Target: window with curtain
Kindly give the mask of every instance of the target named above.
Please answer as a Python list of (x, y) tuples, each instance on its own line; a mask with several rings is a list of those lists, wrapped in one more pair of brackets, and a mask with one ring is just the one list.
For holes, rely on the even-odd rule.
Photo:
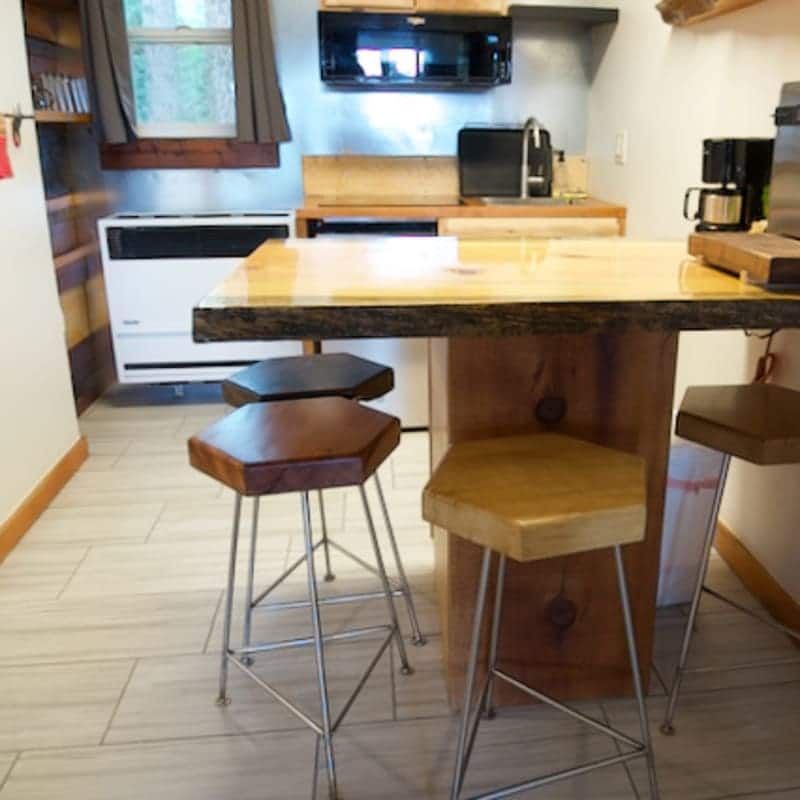
[(141, 138), (234, 138), (237, 134), (236, 94), (234, 65), (231, 0), (123, 0), (130, 57), (136, 135)]

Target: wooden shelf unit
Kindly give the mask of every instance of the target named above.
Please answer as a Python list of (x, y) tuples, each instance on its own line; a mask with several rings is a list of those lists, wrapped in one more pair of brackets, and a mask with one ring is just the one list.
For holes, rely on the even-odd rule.
[(47, 109), (40, 109), (35, 111), (35, 118), (38, 123), (90, 124), (91, 120), (91, 115), (87, 113), (66, 112), (62, 111)]
[[(34, 111), (46, 194), (54, 269), (65, 326), (65, 344), (70, 366), (76, 408), (80, 414), (115, 380), (115, 374), (105, 289), (99, 255), (96, 220), (112, 211), (114, 199), (106, 187), (97, 160), (97, 144), (88, 125), (92, 119), (91, 114), (42, 109)], [(81, 78), (85, 73), (81, 48), (81, 27), (77, 0), (23, 0), (30, 75), (49, 73)]]
[(681, 27), (691, 25), (742, 9), (765, 1), (763, 0), (711, 0), (711, 9), (707, 0), (663, 0), (656, 5), (666, 23)]

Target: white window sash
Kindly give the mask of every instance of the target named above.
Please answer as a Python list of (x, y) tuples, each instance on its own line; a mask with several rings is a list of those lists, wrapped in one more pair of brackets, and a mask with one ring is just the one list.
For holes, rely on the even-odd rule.
[(160, 28), (128, 28), (128, 39), (131, 44), (217, 44), (228, 45), (232, 44), (232, 32), (230, 28), (199, 28), (179, 27), (174, 29)]
[(209, 138), (213, 139), (222, 138), (236, 138), (237, 128), (235, 124), (230, 125), (209, 123), (150, 123), (135, 126), (138, 137), (145, 139), (152, 138), (174, 138), (178, 139), (197, 138)]

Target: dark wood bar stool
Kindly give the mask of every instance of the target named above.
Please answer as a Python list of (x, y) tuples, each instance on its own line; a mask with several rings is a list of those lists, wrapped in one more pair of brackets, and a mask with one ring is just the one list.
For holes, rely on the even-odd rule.
[[(236, 494), (224, 615), (223, 640), (218, 703), (228, 704), (227, 684), (229, 664), (233, 664), (317, 734), (317, 747), (324, 746), (330, 798), (338, 797), (332, 738), (388, 647), (394, 639), (404, 674), (411, 673), (394, 603), (394, 595), (386, 571), (364, 485), (400, 442), (400, 422), (395, 418), (339, 397), (251, 404), (239, 408), (188, 441), (191, 465), (232, 489)], [(290, 492), (300, 492), (304, 533), (305, 554), (300, 562), (307, 565), (308, 601), (269, 605), (270, 609), (310, 607), (313, 636), (268, 643), (251, 643), (249, 623), (242, 648), (231, 648), (231, 623), (235, 582), (237, 549), (243, 496), (256, 498)], [(366, 595), (324, 600), (319, 597), (313, 556), (320, 543), (314, 543), (308, 492), (343, 486), (359, 486), (382, 591), (375, 594), (386, 599), (388, 623), (324, 635), (320, 613), (320, 605), (352, 601)], [(318, 723), (251, 670), (251, 658), (256, 654), (314, 645), (323, 719)], [(384, 635), (381, 645), (352, 694), (337, 717), (333, 719), (329, 703), (324, 642), (373, 636)], [(248, 617), (254, 606), (248, 603)], [(252, 570), (248, 579), (252, 590)]]
[[(595, 770), (642, 757), (648, 761), (651, 799), (659, 795), (621, 546), (644, 539), (646, 512), (645, 464), (641, 458), (560, 435), (542, 434), (463, 442), (451, 447), (423, 493), (423, 515), (427, 520), (484, 548), (477, 596), (451, 799), (459, 800), (482, 715), (493, 718), (493, 690), (497, 679), (611, 737), (628, 751), (615, 756), (481, 794), (472, 800), (485, 800), (508, 797)], [(640, 742), (522, 683), (497, 663), (507, 561), (527, 562), (607, 548), (614, 550), (622, 614), (641, 727)], [(481, 636), (493, 551), (499, 554), (495, 600), (492, 615), (486, 674), (473, 711), (481, 648)]]
[[(712, 671), (708, 667), (688, 668), (687, 664), (701, 599), (704, 592), (800, 642), (800, 633), (777, 622), (770, 617), (748, 609), (719, 593), (705, 584), (718, 523), (719, 513), (731, 460), (734, 456), (760, 466), (800, 464), (800, 392), (769, 384), (738, 385), (688, 388), (678, 415), (675, 433), (679, 436), (717, 451), (723, 455), (720, 475), (706, 530), (703, 550), (678, 663), (672, 684), (665, 717), (661, 730), (666, 736), (675, 734), (674, 721), (682, 682), (687, 673)], [(726, 665), (724, 669), (750, 669), (775, 665), (774, 661)], [(800, 663), (798, 659), (787, 659), (779, 663)]]
[[(369, 401), (383, 396), (394, 388), (394, 374), (391, 368), (348, 354), (333, 353), (268, 359), (238, 372), (222, 383), (222, 390), (226, 402), (237, 407), (253, 403), (329, 397), (341, 397), (359, 401)], [(425, 645), (425, 639), (421, 631), (410, 586), (397, 543), (379, 476), (375, 471), (374, 480), (387, 533), (395, 562), (399, 585), (393, 590), (405, 600), (415, 645)], [(323, 495), (321, 490), (317, 492), (321, 527), (321, 544), (326, 566), (325, 581), (336, 579), (332, 571), (330, 548), (334, 548), (357, 563), (362, 563), (360, 558), (329, 538)], [(254, 534), (251, 541), (251, 570), (255, 559), (256, 533), (257, 525), (253, 525)], [(257, 500), (254, 515), (258, 514)]]

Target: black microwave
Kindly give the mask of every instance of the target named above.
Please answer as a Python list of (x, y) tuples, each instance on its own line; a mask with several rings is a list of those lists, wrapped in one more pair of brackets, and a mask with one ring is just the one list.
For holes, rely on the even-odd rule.
[(404, 88), (486, 88), (512, 82), (512, 21), (510, 17), (429, 14), (422, 15), (320, 12), (318, 17), (321, 76), (323, 82), (334, 85), (369, 89)]

